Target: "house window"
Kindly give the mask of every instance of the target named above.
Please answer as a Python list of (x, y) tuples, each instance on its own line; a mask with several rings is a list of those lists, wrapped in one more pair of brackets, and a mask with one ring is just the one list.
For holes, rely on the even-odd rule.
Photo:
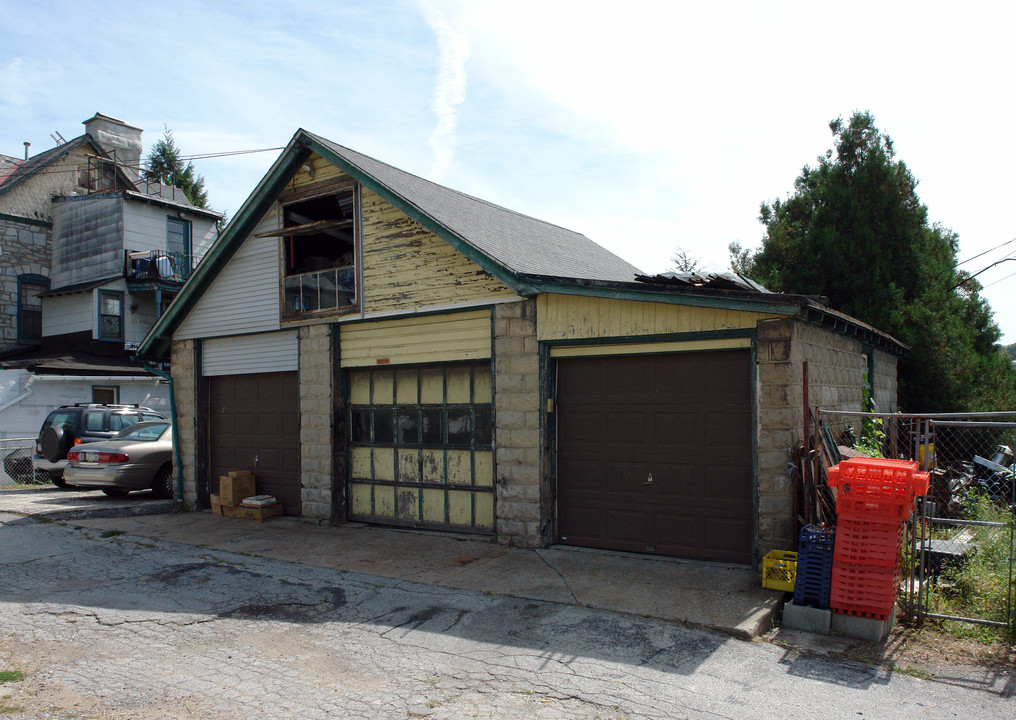
[(183, 277), (188, 277), (190, 269), (191, 237), (191, 222), (173, 217), (167, 217), (167, 232), (166, 249), (168, 258), (172, 265), (171, 274), (177, 274)]
[(119, 404), (119, 386), (92, 386), (92, 402), (96, 403)]
[(356, 194), (354, 188), (346, 187), (340, 191), (287, 203), (283, 208), (284, 227), (282, 233), (283, 255), (285, 262), (283, 282), (284, 313), (289, 316), (299, 316), (342, 313), (356, 308), (358, 301), (356, 287)]
[(103, 340), (118, 341), (123, 339), (123, 292), (100, 290), (99, 295), (99, 338)]
[(36, 275), (21, 275), (18, 279), (18, 341), (32, 343), (42, 341), (42, 301), (40, 295), (49, 288), (49, 279), (42, 276)]

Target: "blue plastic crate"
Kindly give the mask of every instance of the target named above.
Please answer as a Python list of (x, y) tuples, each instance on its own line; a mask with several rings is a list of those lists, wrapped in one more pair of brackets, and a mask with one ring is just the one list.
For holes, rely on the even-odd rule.
[(807, 537), (803, 536), (802, 548), (798, 552), (798, 574), (793, 585), (793, 604), (810, 606), (825, 609), (829, 607), (829, 590), (832, 584), (833, 541), (834, 535), (830, 532), (824, 532), (819, 535), (812, 534)]
[(830, 553), (832, 553), (835, 541), (835, 529), (827, 527), (814, 525), (806, 525), (801, 530), (799, 534), (798, 551), (805, 550), (812, 550), (821, 551), (827, 548)]

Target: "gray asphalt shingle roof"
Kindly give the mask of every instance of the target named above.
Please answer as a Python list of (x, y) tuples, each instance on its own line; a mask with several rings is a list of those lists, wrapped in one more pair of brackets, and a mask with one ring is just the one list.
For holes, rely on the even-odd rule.
[(329, 150), (505, 268), (514, 274), (564, 277), (610, 281), (631, 282), (640, 270), (582, 234), (542, 221), (432, 182), (317, 136), (307, 133)]

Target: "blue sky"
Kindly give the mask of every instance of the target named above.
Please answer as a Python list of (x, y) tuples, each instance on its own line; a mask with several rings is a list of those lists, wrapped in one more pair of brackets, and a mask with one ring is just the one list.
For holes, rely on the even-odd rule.
[[(788, 194), (799, 171), (831, 146), (830, 119), (869, 109), (920, 183), (917, 190), (932, 219), (959, 233), (962, 261), (1016, 238), (1010, 211), (1016, 151), (1010, 126), (1016, 110), (1010, 37), (1016, 9), (996, 2), (754, 2), (712, 3), (652, 0), (512, 0), (335, 0), (331, 2), (87, 2), (0, 0), (6, 35), (0, 47), (0, 152), (21, 157), (26, 139), (35, 154), (52, 146), (51, 132), (71, 138), (84, 131), (80, 123), (98, 111), (144, 129), (145, 153), (168, 126), (186, 155), (284, 146), (300, 127), (435, 181), (584, 233), (647, 272), (665, 271), (677, 246), (711, 269), (725, 269), (731, 240), (753, 248), (760, 243), (759, 204)], [(195, 161), (217, 210), (236, 211), (278, 154), (273, 152)], [(1016, 342), (1016, 276), (1016, 262), (1006, 262), (980, 276), (1007, 342)], [(962, 266), (973, 272), (1016, 251), (1016, 241)]]

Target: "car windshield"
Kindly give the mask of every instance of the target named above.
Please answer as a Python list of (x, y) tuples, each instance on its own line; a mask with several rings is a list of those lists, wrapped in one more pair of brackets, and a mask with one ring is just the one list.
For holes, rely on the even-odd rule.
[(149, 425), (135, 426), (122, 431), (114, 437), (118, 440), (126, 440), (138, 442), (157, 441), (169, 427), (169, 423), (156, 423)]

